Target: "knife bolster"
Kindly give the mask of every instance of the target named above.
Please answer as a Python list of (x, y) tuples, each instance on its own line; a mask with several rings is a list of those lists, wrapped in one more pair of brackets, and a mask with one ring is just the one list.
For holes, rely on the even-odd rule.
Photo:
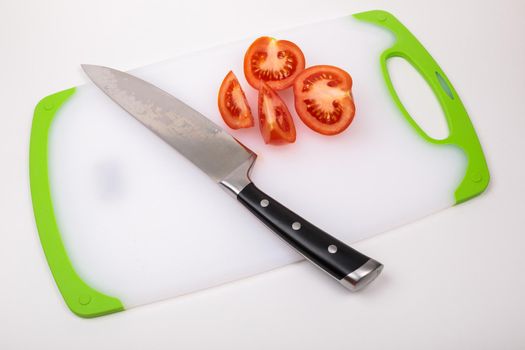
[(233, 171), (226, 177), (219, 182), (219, 183), (223, 189), (235, 198), (239, 195), (239, 194), (247, 185), (251, 183), (250, 177), (250, 173), (256, 158), (256, 154), (254, 154), (249, 158), (237, 168)]

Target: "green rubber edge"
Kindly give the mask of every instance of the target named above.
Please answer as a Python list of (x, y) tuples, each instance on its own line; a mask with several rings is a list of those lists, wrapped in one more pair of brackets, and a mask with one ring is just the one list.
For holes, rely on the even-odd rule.
[(48, 141), (50, 127), (58, 110), (74, 93), (76, 89), (72, 88), (46, 97), (39, 102), (35, 108), (31, 132), (29, 162), (30, 182), (32, 201), (36, 223), (40, 239), (46, 258), (58, 287), (67, 305), (73, 313), (81, 317), (90, 318), (124, 310), (123, 304), (116, 298), (105, 295), (88, 286), (76, 273), (69, 259), (62, 241), (54, 213), (51, 195), (48, 168)]
[[(490, 175), (483, 151), (474, 128), (458, 94), (444, 72), (424, 47), (408, 29), (390, 13), (380, 10), (374, 10), (352, 15), (354, 18), (386, 28), (394, 34), (396, 41), (393, 46), (383, 52), (380, 58), (382, 73), (392, 98), (406, 119), (422, 138), (431, 143), (441, 145), (454, 145), (461, 149), (465, 154), (468, 162), (465, 175), (454, 194), (456, 204), (466, 201), (482, 193), (488, 186), (490, 179)], [(425, 133), (410, 115), (403, 105), (393, 86), (387, 67), (387, 60), (393, 57), (400, 57), (405, 59), (417, 70), (430, 86), (437, 98), (445, 115), (450, 132), (447, 138), (440, 140), (432, 138)]]

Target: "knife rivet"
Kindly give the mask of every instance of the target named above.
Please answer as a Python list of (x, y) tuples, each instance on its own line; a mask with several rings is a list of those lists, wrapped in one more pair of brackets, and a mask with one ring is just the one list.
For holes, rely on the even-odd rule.
[(267, 207), (269, 205), (269, 201), (267, 199), (263, 199), (260, 201), (260, 205), (263, 207)]
[(332, 254), (335, 254), (337, 251), (337, 246), (335, 245), (329, 245), (328, 248), (328, 252)]
[(300, 229), (301, 227), (301, 223), (297, 222), (294, 222), (292, 225), (292, 229), (296, 231)]

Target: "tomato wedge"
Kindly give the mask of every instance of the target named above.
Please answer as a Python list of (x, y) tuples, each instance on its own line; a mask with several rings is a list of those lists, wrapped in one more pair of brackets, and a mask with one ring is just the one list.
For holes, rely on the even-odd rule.
[(254, 124), (253, 116), (245, 95), (240, 85), (238, 80), (231, 70), (224, 79), (219, 89), (218, 102), (219, 111), (223, 119), (228, 126), (233, 129), (245, 128), (252, 127)]
[(351, 91), (352, 85), (352, 78), (348, 73), (337, 67), (325, 65), (311, 66), (298, 75), (294, 83), (294, 93), (295, 107), (298, 114), (301, 119), (308, 127), (317, 132), (326, 135), (333, 135), (338, 134), (345, 130), (353, 120), (355, 112), (355, 107)]
[(296, 139), (296, 132), (293, 120), (287, 107), (283, 101), (274, 90), (265, 83), (263, 83), (259, 91), (258, 106), (259, 121), (260, 125), (260, 131), (266, 144), (274, 144), (293, 143)]
[(297, 45), (289, 41), (276, 39), (268, 37), (260, 37), (253, 42), (246, 52), (244, 59), (244, 70), (245, 76), (249, 84), (258, 90), (264, 81), (274, 90), (281, 90), (290, 87), (296, 77), (305, 67), (305, 59), (303, 53)]

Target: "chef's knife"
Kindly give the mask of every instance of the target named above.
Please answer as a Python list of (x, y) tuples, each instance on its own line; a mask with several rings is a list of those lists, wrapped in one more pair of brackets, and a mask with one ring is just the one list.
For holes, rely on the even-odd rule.
[(353, 291), (361, 289), (377, 277), (383, 268), (382, 264), (364, 255), (323, 231), (290, 210), (260, 190), (251, 182), (249, 174), (257, 155), (204, 116), (173, 96), (153, 85), (130, 74), (106, 67), (90, 65), (81, 66), (92, 81), (117, 104), (170, 145), (208, 175), (214, 181), (224, 188), (280, 237), (307, 259), (336, 279), (345, 287)]

